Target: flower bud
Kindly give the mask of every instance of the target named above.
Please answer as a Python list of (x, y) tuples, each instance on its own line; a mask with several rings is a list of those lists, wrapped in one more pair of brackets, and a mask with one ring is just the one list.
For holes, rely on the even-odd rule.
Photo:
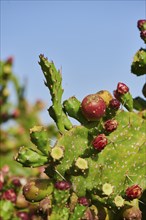
[(104, 148), (107, 144), (108, 142), (106, 137), (105, 134), (101, 134), (96, 137), (94, 139), (92, 143), (93, 147), (98, 150), (100, 151), (104, 149)]
[(16, 198), (17, 198), (15, 191), (13, 189), (9, 189), (2, 194), (2, 198), (6, 200), (9, 200), (14, 203), (16, 202)]
[(129, 199), (133, 199), (140, 198), (142, 194), (142, 190), (139, 185), (133, 185), (129, 187), (126, 189), (126, 195)]
[(71, 184), (69, 182), (65, 181), (59, 181), (55, 183), (55, 188), (61, 190), (66, 190), (71, 188)]
[(117, 121), (113, 119), (111, 119), (107, 120), (104, 124), (105, 129), (107, 132), (111, 132), (115, 130), (116, 130), (117, 126), (118, 126), (118, 122)]
[(122, 95), (128, 92), (129, 92), (129, 88), (127, 87), (128, 86), (123, 83), (119, 82), (117, 86), (117, 92)]
[(89, 206), (89, 202), (87, 198), (85, 197), (79, 197), (78, 199), (78, 203), (84, 206)]
[(117, 110), (118, 110), (120, 106), (120, 102), (116, 99), (112, 99), (109, 104), (110, 108)]

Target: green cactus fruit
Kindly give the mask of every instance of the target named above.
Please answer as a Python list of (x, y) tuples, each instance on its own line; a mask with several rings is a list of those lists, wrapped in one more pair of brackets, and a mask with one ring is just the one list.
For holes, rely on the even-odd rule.
[(36, 151), (36, 150), (26, 147), (24, 147), (24, 146), (20, 148), (19, 151), (15, 157), (15, 160), (20, 163), (25, 167), (37, 167), (42, 166), (48, 163), (48, 157), (40, 154), (41, 153)]
[(81, 110), (81, 102), (74, 96), (71, 97), (67, 100), (64, 101), (63, 104), (65, 112), (71, 117), (77, 120), (82, 124), (87, 124), (88, 122), (84, 116)]
[(141, 48), (141, 49), (137, 51), (133, 59), (133, 61), (131, 67), (131, 72), (136, 75), (138, 76), (146, 74), (146, 49)]
[(39, 150), (44, 154), (48, 156), (49, 151), (50, 153), (51, 148), (49, 142), (49, 138), (47, 132), (45, 128), (41, 126), (34, 126), (34, 127), (30, 129), (30, 136), (32, 143), (33, 143), (37, 146), (38, 150)]
[(54, 187), (52, 181), (48, 179), (36, 179), (32, 180), (26, 184), (23, 188), (23, 193), (26, 199), (31, 202), (36, 202), (40, 201), (51, 194), (53, 191)]
[(106, 106), (109, 106), (110, 101), (114, 98), (113, 97), (109, 91), (105, 90), (102, 90), (96, 93), (103, 99), (106, 104)]
[(88, 121), (96, 121), (103, 117), (106, 111), (106, 105), (104, 100), (97, 94), (91, 94), (89, 95), (88, 95), (82, 100), (81, 107), (82, 112), (85, 117)]

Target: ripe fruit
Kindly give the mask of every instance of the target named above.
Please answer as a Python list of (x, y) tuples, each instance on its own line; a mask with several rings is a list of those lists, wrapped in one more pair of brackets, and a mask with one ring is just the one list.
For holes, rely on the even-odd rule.
[(116, 99), (112, 99), (109, 104), (110, 108), (115, 109), (113, 110), (118, 110), (120, 106), (120, 102)]
[(106, 137), (105, 134), (101, 134), (96, 137), (94, 139), (92, 143), (93, 147), (98, 150), (100, 151), (104, 149), (104, 148), (107, 144), (108, 142)]
[(14, 203), (16, 202), (16, 198), (17, 198), (15, 191), (13, 189), (9, 189), (7, 190), (2, 194), (2, 198), (6, 200), (8, 200)]
[(111, 119), (107, 120), (104, 124), (104, 126), (106, 131), (111, 132), (115, 130), (116, 130), (117, 126), (118, 126), (118, 122), (114, 119)]
[(69, 182), (65, 181), (59, 181), (55, 183), (55, 188), (61, 190), (65, 190), (70, 189), (71, 185)]
[(129, 90), (129, 89), (126, 84), (119, 82), (117, 86), (117, 92), (122, 95), (130, 91)]
[(87, 120), (91, 121), (95, 121), (100, 119), (105, 113), (106, 109), (106, 105), (103, 99), (97, 94), (91, 94), (87, 96), (83, 99), (83, 100), (81, 104), (81, 109), (83, 114)]
[(133, 199), (140, 198), (142, 194), (142, 190), (139, 185), (133, 185), (129, 187), (126, 189), (126, 195), (129, 199)]
[(142, 20), (138, 20), (137, 25), (137, 26), (140, 31), (145, 29), (146, 24), (146, 20), (144, 19), (140, 19)]
[(79, 197), (78, 199), (78, 203), (84, 206), (88, 206), (89, 204), (89, 202), (87, 198), (85, 197)]

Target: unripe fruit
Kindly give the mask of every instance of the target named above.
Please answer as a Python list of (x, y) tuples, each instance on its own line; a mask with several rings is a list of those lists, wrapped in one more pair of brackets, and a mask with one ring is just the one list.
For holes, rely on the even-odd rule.
[(113, 98), (109, 91), (105, 90), (102, 90), (96, 93), (104, 100), (104, 101), (107, 107), (109, 104), (109, 103), (112, 99)]
[(115, 110), (118, 110), (120, 106), (120, 102), (116, 99), (112, 99), (109, 104), (109, 107)]
[(59, 181), (55, 183), (55, 188), (61, 190), (66, 190), (71, 188), (71, 184), (69, 182), (65, 181)]
[(126, 195), (129, 199), (133, 200), (132, 199), (140, 198), (142, 194), (142, 190), (139, 185), (133, 185), (129, 187), (126, 189)]
[(119, 82), (117, 86), (117, 92), (122, 95), (127, 93), (128, 91), (129, 93), (129, 89), (126, 84)]
[(95, 121), (100, 119), (105, 113), (106, 109), (106, 105), (103, 99), (97, 94), (91, 94), (87, 96), (83, 99), (83, 100), (81, 104), (81, 109), (83, 114), (87, 120), (91, 121)]
[(78, 203), (84, 206), (89, 206), (89, 202), (87, 198), (85, 197), (79, 197), (78, 199)]
[(137, 25), (138, 29), (141, 31), (145, 29), (146, 25), (146, 20), (144, 19), (140, 19), (142, 20), (138, 20)]
[(118, 122), (117, 121), (113, 119), (111, 119), (107, 120), (104, 124), (105, 129), (107, 132), (111, 132), (115, 130), (116, 130), (117, 126), (118, 126)]
[(100, 151), (104, 149), (108, 142), (106, 137), (105, 134), (101, 134), (96, 137), (94, 139), (92, 143), (93, 147), (98, 150)]

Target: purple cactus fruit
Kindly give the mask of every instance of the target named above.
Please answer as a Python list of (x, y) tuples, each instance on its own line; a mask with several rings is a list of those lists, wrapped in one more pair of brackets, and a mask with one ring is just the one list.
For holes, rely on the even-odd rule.
[(55, 188), (61, 190), (66, 190), (71, 188), (71, 184), (69, 182), (65, 181), (59, 181), (55, 183)]
[(120, 95), (117, 90), (114, 90), (113, 93), (114, 97), (118, 100), (120, 101)]
[(12, 184), (16, 187), (21, 187), (21, 183), (19, 179), (18, 178), (14, 178), (12, 181)]
[(108, 120), (104, 123), (104, 127), (107, 132), (111, 132), (115, 130), (116, 130), (117, 126), (118, 126), (118, 122), (114, 119), (110, 119)]
[(144, 19), (140, 19), (142, 20), (138, 20), (137, 25), (137, 26), (140, 31), (143, 30), (144, 24), (146, 25), (146, 20)]
[(116, 99), (112, 99), (109, 104), (110, 108), (115, 109), (113, 110), (118, 110), (120, 106), (120, 102)]
[(98, 150), (100, 151), (104, 149), (108, 142), (106, 137), (105, 134), (99, 134), (97, 137), (96, 136), (92, 142), (93, 147)]
[(29, 214), (26, 212), (17, 212), (17, 217), (18, 217), (22, 220), (29, 220), (30, 218), (29, 219)]
[(87, 120), (91, 121), (95, 121), (100, 119), (105, 113), (106, 109), (106, 105), (103, 99), (97, 94), (91, 94), (87, 96), (83, 99), (83, 100), (81, 104), (81, 109), (83, 114)]
[(78, 203), (84, 206), (89, 206), (89, 202), (87, 198), (85, 197), (79, 197), (78, 199)]
[(142, 194), (142, 190), (139, 185), (133, 185), (129, 187), (126, 189), (126, 195), (130, 200), (138, 198), (140, 198)]
[(144, 30), (140, 32), (140, 36), (142, 40), (143, 39), (146, 44), (146, 30)]
[(2, 194), (2, 198), (6, 200), (9, 200), (14, 203), (16, 202), (16, 198), (17, 198), (15, 191), (13, 189), (9, 189), (7, 190)]
[(129, 93), (129, 89), (126, 84), (125, 84), (121, 82), (119, 82), (117, 86), (117, 92), (121, 95), (123, 95), (127, 93), (128, 91)]

